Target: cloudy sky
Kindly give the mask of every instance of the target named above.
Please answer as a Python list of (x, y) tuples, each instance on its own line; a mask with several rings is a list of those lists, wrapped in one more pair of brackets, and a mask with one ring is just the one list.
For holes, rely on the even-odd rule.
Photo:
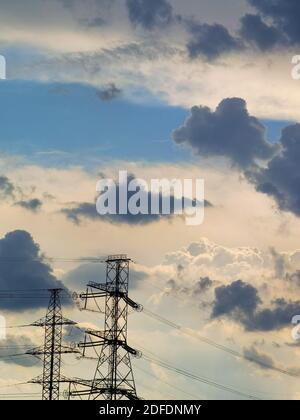
[[(294, 0), (74, 0), (0, 0), (0, 54), (6, 58), (7, 78), (0, 81), (0, 218), (0, 290), (48, 289), (63, 284), (72, 291), (83, 291), (88, 281), (104, 281), (104, 266), (84, 260), (116, 253), (127, 253), (132, 259), (131, 296), (146, 307), (145, 313), (130, 315), (129, 344), (164, 361), (221, 385), (240, 391), (242, 395), (179, 376), (143, 359), (133, 361), (138, 393), (143, 398), (189, 399), (225, 399), (255, 397), (263, 399), (299, 399), (300, 345), (291, 336), (293, 316), (300, 315), (300, 177), (299, 173), (300, 143), (299, 81), (292, 78), (292, 57), (300, 54), (300, 3)], [(203, 178), (205, 182), (205, 220), (201, 226), (187, 226), (181, 217), (100, 217), (95, 210), (96, 182), (103, 177), (117, 178), (119, 170), (126, 170), (131, 176), (149, 181), (154, 178)], [(7, 357), (41, 345), (44, 336), (39, 328), (7, 329), (7, 340), (0, 343), (1, 393), (27, 392), (39, 398), (39, 385), (13, 386), (40, 375), (42, 367), (38, 360), (29, 356)], [(35, 297), (7, 299), (0, 291), (0, 311), (9, 326), (28, 324), (43, 316), (47, 303), (44, 293)], [(79, 361), (73, 356), (66, 356), (63, 366), (65, 376), (93, 377), (95, 361)], [(64, 314), (82, 324), (101, 329), (102, 316), (83, 312), (65, 302)], [(174, 324), (168, 325), (148, 316), (149, 310)], [(81, 334), (67, 332), (66, 341), (76, 341)]]

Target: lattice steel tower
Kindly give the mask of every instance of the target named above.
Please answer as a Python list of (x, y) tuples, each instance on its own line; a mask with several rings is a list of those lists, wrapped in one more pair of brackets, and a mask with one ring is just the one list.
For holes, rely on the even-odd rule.
[(75, 325), (76, 323), (63, 317), (61, 309), (60, 294), (64, 289), (50, 289), (50, 298), (46, 317), (35, 322), (31, 325), (45, 328), (44, 346), (30, 350), (26, 353), (36, 356), (44, 355), (43, 362), (43, 375), (32, 380), (31, 383), (38, 383), (42, 385), (42, 400), (59, 400), (59, 390), (61, 382), (66, 382), (60, 377), (61, 359), (61, 355), (68, 353), (75, 353), (75, 350), (67, 346), (62, 346), (62, 329), (64, 325)]
[(89, 399), (95, 399), (102, 398), (106, 400), (138, 399), (136, 389), (132, 368), (130, 356), (139, 356), (139, 352), (134, 349), (127, 344), (127, 331), (128, 309), (130, 307), (138, 311), (143, 308), (128, 297), (129, 276), (129, 265), (131, 260), (125, 255), (115, 255), (109, 257), (106, 261), (106, 284), (93, 283), (89, 283), (86, 294), (81, 295), (85, 302), (85, 309), (87, 309), (87, 303), (88, 299), (105, 298), (105, 326), (104, 331), (87, 330), (86, 333), (92, 338), (90, 342), (86, 341), (78, 346), (85, 348), (101, 346), (101, 350), (94, 377), (90, 384), (88, 391), (82, 391), (72, 393), (73, 396), (80, 395), (88, 395)]

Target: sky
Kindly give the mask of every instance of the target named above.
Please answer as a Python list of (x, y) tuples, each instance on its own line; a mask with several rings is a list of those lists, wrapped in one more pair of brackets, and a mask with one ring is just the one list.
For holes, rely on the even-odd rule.
[[(125, 252), (131, 259), (130, 296), (144, 306), (147, 311), (130, 315), (128, 343), (148, 354), (234, 390), (240, 390), (244, 395), (188, 379), (142, 358), (133, 360), (138, 395), (146, 399), (243, 399), (252, 395), (260, 399), (299, 399), (299, 342), (292, 337), (292, 318), (300, 313), (300, 181), (299, 172), (300, 146), (299, 81), (292, 78), (292, 57), (300, 54), (299, 5), (296, 0), (185, 0), (0, 0), (0, 53), (6, 59), (6, 80), (0, 80), (0, 283), (0, 312), (9, 326), (29, 324), (45, 315), (48, 297), (6, 299), (2, 291), (47, 289), (62, 286), (80, 293), (89, 281), (105, 282), (105, 265), (87, 260)], [(200, 226), (187, 226), (183, 217), (127, 216), (100, 216), (95, 212), (96, 184), (102, 178), (118, 179), (119, 170), (126, 170), (133, 179), (205, 179), (205, 220)], [(38, 328), (7, 328), (7, 339), (0, 342), (0, 383), (3, 393), (29, 393), (24, 398), (40, 397), (40, 385), (14, 386), (42, 374), (41, 362), (31, 356), (7, 357), (43, 343), (43, 331)], [(66, 355), (62, 367), (66, 377), (92, 378), (96, 367), (94, 360), (79, 360), (73, 355)], [(103, 317), (63, 302), (64, 315), (76, 321), (80, 327), (103, 328)], [(183, 328), (173, 328), (148, 316), (150, 311)], [(83, 338), (72, 330), (65, 338), (69, 343)]]

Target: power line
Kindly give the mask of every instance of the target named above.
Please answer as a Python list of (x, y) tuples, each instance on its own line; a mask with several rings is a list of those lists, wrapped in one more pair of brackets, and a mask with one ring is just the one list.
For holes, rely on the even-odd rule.
[[(157, 285), (154, 281), (150, 278), (146, 280), (149, 281), (152, 285), (154, 287), (163, 292), (164, 292), (164, 296), (171, 297), (176, 299), (186, 304), (187, 303), (185, 299), (184, 299), (179, 295), (183, 295), (183, 291), (178, 291), (178, 292), (170, 288), (163, 288)], [(212, 302), (202, 301), (204, 300), (198, 300), (198, 305), (193, 302), (189, 301), (187, 305), (192, 306), (199, 310), (203, 311), (210, 315), (209, 311), (211, 306), (212, 306)], [(276, 340), (283, 341), (282, 338), (268, 331), (269, 336), (274, 337)], [(252, 331), (250, 331), (262, 335), (265, 339), (266, 334), (258, 329), (257, 328)], [(223, 324), (223, 320), (222, 319), (218, 320)]]
[(149, 376), (150, 376), (154, 378), (158, 381), (167, 385), (175, 390), (176, 390), (192, 398), (193, 399), (200, 399), (199, 396), (197, 396), (194, 394), (189, 393), (183, 390), (168, 382), (158, 377), (150, 372), (145, 370), (138, 366), (135, 366), (136, 368)]
[(255, 396), (242, 392), (232, 387), (218, 383), (218, 382), (208, 379), (187, 371), (183, 369), (175, 367), (175, 366), (168, 363), (155, 358), (143, 355), (142, 357), (147, 361), (168, 370), (186, 377), (208, 385), (212, 386), (221, 390), (229, 392), (240, 396), (249, 399), (255, 400), (259, 400), (259, 398)]
[(52, 262), (67, 262), (65, 263), (72, 262), (79, 262), (98, 263), (102, 264), (105, 263), (105, 259), (101, 257), (85, 257), (79, 258), (57, 257), (47, 257), (43, 256), (35, 258), (17, 257), (8, 257), (0, 256), (0, 263), (22, 262), (41, 262), (45, 261)]
[(186, 335), (188, 335), (219, 350), (223, 351), (231, 355), (245, 360), (252, 363), (255, 363), (263, 367), (294, 378), (299, 378), (300, 376), (298, 373), (283, 369), (279, 368), (261, 360), (254, 357), (250, 357), (246, 355), (228, 347), (218, 343), (208, 338), (201, 336), (198, 334), (190, 331), (180, 325), (173, 322), (151, 311), (144, 308), (143, 313), (152, 318)]

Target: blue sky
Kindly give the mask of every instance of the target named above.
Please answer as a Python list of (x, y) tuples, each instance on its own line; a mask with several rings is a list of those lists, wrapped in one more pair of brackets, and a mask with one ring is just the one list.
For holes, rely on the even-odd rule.
[[(94, 87), (80, 84), (64, 84), (23, 81), (12, 81), (8, 80), (0, 84), (0, 92), (2, 99), (0, 103), (0, 111), (2, 118), (0, 145), (2, 152), (21, 155), (28, 159), (46, 165), (59, 165), (79, 163), (79, 155), (81, 164), (85, 164), (83, 157), (105, 160), (113, 159), (159, 161), (175, 162), (182, 161), (189, 161), (194, 158), (187, 148), (177, 147), (171, 139), (171, 132), (181, 125), (188, 116), (189, 110), (182, 107), (173, 107), (156, 100), (149, 101), (141, 104), (132, 102), (126, 99), (126, 92), (123, 97), (108, 101), (99, 100)], [(281, 129), (288, 124), (284, 121), (263, 120), (268, 130), (268, 138), (272, 141), (279, 140)]]
[(97, 97), (95, 89), (84, 85), (63, 85), (16, 81), (7, 81), (0, 85), (2, 100), (0, 106), (0, 111), (4, 122), (2, 126), (1, 145), (2, 151), (28, 156), (42, 152), (60, 151), (76, 154), (83, 151), (86, 155), (90, 152), (91, 156), (98, 154), (100, 158), (127, 159), (131, 160), (138, 159), (175, 161), (184, 157), (188, 158), (189, 154), (184, 152), (178, 153), (178, 148), (170, 141), (170, 133), (186, 118), (187, 112), (184, 108), (169, 107), (165, 105), (143, 105), (131, 103), (123, 99), (116, 99), (112, 101), (102, 101)]

